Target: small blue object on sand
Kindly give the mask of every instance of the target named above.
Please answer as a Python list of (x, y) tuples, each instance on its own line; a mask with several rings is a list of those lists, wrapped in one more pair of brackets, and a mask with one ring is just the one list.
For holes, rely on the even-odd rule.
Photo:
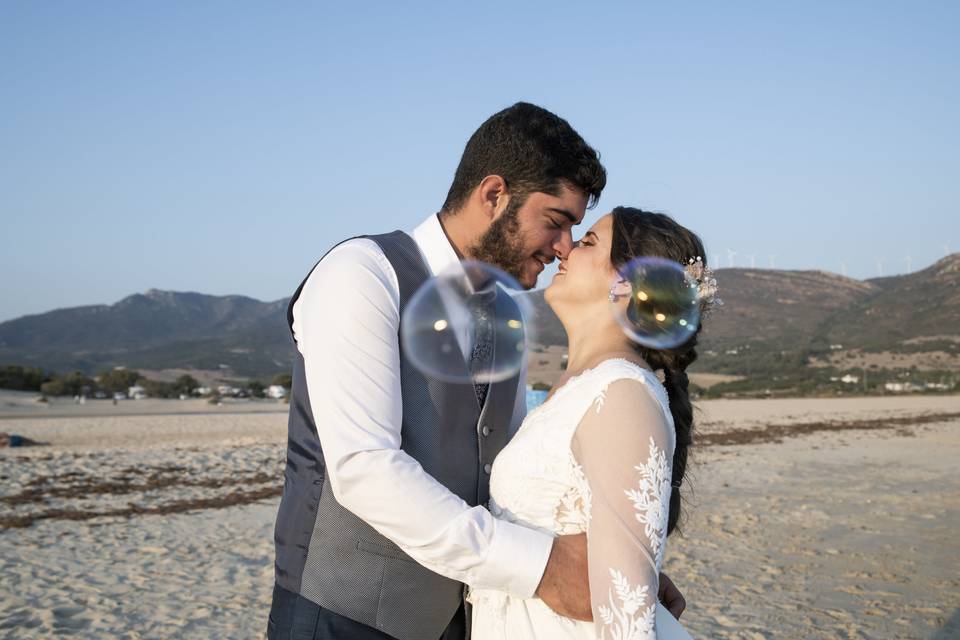
[(37, 442), (21, 435), (11, 434), (0, 432), (0, 447), (24, 447), (44, 444), (46, 443)]

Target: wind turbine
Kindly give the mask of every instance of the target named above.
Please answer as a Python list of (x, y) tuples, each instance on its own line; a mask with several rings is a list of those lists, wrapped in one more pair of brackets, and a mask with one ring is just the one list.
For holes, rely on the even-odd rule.
[(732, 268), (734, 265), (734, 259), (737, 254), (737, 252), (730, 249), (727, 249), (728, 262), (728, 266)]
[(882, 259), (878, 258), (877, 257), (876, 263), (878, 276), (881, 277), (883, 276), (883, 263)]
[(951, 255), (949, 243), (946, 243), (942, 246), (944, 247), (945, 255)]
[(748, 257), (750, 260), (750, 268), (753, 269), (755, 268), (755, 258), (756, 258), (755, 254), (745, 254), (745, 257)]
[(912, 271), (912, 259), (909, 255), (904, 258), (907, 268), (907, 273), (911, 273)]
[(774, 269), (776, 268), (775, 263), (777, 256), (776, 254), (770, 254), (772, 255), (768, 255), (770, 268)]
[(847, 266), (846, 262), (841, 262), (841, 271), (842, 275), (846, 277), (847, 275)]

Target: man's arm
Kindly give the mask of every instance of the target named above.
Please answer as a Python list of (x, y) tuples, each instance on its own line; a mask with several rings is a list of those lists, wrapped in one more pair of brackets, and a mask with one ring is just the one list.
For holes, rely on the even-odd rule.
[(592, 621), (591, 600), (588, 569), (588, 547), (586, 534), (560, 536), (555, 540), (548, 564), (535, 594), (558, 614), (578, 620)]
[[(537, 595), (556, 612), (567, 617), (587, 621), (593, 620), (590, 604), (590, 592), (588, 584), (587, 539), (586, 534), (560, 536), (556, 538), (546, 570), (537, 591)], [(659, 587), (658, 598), (675, 618), (679, 619), (686, 607), (686, 600), (667, 574), (660, 572), (659, 577)]]
[(472, 507), (426, 473), (419, 463), (400, 449), (402, 410), (398, 337), (399, 297), (395, 273), (377, 245), (369, 240), (354, 240), (340, 246), (325, 257), (310, 276), (294, 309), (294, 329), (297, 345), (304, 358), (307, 385), (332, 489), (339, 503), (375, 528), (418, 562), (437, 573), (478, 587), (508, 591), (520, 597), (532, 597), (543, 575), (554, 539), (547, 534), (496, 519), (483, 507)]

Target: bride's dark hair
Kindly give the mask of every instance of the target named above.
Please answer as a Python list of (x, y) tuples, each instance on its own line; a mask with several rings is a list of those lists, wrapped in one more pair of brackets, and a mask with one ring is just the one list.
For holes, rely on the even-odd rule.
[[(612, 210), (613, 226), (611, 246), (611, 262), (620, 271), (633, 259), (642, 256), (657, 256), (686, 265), (689, 258), (701, 257), (706, 268), (706, 257), (702, 242), (696, 234), (679, 224), (668, 215), (627, 207), (618, 207)], [(665, 386), (676, 431), (676, 443), (672, 468), (672, 489), (669, 506), (668, 535), (678, 526), (681, 514), (681, 485), (685, 474), (689, 448), (693, 440), (693, 411), (689, 396), (686, 368), (697, 359), (696, 346), (700, 325), (689, 340), (675, 348), (654, 350), (634, 342), (634, 350), (656, 371), (663, 370)]]

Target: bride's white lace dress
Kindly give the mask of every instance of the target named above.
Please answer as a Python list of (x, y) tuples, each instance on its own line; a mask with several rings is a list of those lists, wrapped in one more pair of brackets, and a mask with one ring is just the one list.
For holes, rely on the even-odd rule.
[(624, 359), (611, 359), (570, 379), (547, 401), (528, 415), (516, 435), (497, 457), (492, 469), (490, 511), (497, 517), (558, 535), (587, 532), (589, 573), (594, 622), (580, 622), (557, 615), (538, 598), (520, 599), (498, 591), (474, 589), (467, 596), (473, 607), (472, 640), (577, 639), (619, 639), (690, 638), (670, 613), (657, 601), (658, 579), (665, 547), (675, 434), (666, 391), (654, 373)]

